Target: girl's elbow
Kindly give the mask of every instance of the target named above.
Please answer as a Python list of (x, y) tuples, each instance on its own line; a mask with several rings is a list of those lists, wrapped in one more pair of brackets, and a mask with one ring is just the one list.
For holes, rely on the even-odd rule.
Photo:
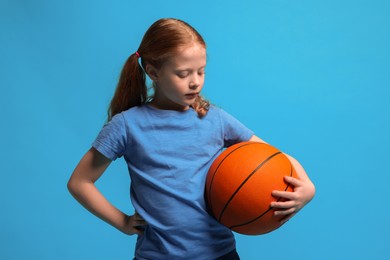
[(316, 188), (314, 184), (310, 181), (309, 190), (309, 195), (311, 199), (309, 200), (313, 199), (316, 193)]
[(71, 196), (75, 196), (78, 192), (79, 189), (80, 191), (80, 183), (77, 179), (72, 176), (67, 183), (67, 187), (68, 191), (73, 195)]
[(313, 190), (312, 189), (313, 194), (313, 198), (315, 196), (316, 192), (316, 188), (314, 184), (312, 184)]
[(70, 178), (67, 183), (67, 188), (69, 192), (73, 195), (76, 189), (76, 185), (75, 181), (71, 178)]
[(71, 195), (76, 198), (80, 196), (84, 191), (86, 189), (91, 185), (94, 185), (94, 181), (89, 179), (87, 179), (82, 176), (78, 174), (73, 174), (70, 178), (67, 183), (67, 188)]

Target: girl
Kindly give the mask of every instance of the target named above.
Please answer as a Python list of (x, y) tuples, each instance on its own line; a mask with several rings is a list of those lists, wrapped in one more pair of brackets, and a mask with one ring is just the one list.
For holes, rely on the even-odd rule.
[[(116, 91), (109, 107), (108, 120), (89, 150), (76, 167), (68, 183), (68, 187), (72, 195), (88, 210), (124, 233), (129, 235), (138, 234), (134, 259), (240, 259), (235, 250), (235, 240), (231, 231), (219, 223), (207, 213), (204, 198), (205, 177), (212, 162), (220, 154), (224, 147), (243, 141), (253, 141), (264, 142), (237, 120), (222, 110), (209, 104), (200, 94), (204, 83), (206, 60), (206, 45), (200, 34), (188, 24), (176, 19), (159, 19), (147, 30), (137, 52), (131, 55), (124, 65)], [(136, 211), (134, 215), (129, 216), (114, 207), (99, 191), (94, 184), (114, 159), (123, 156), (128, 166), (131, 179), (130, 191), (132, 203)], [(294, 186), (294, 192), (274, 191), (272, 196), (284, 198), (284, 202), (274, 202), (270, 205), (275, 208), (275, 214), (284, 216), (283, 221), (287, 221), (312, 199), (315, 189), (302, 167), (295, 159), (289, 157), (297, 171), (299, 179), (286, 177), (286, 181)], [(145, 82), (146, 73), (153, 82), (154, 92), (153, 97), (148, 97)]]

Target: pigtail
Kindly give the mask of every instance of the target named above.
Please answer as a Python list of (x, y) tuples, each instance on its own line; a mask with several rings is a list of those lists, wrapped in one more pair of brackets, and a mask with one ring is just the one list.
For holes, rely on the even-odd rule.
[(204, 117), (207, 113), (209, 109), (210, 105), (210, 102), (199, 95), (195, 100), (193, 104), (191, 106), (197, 113), (199, 118), (200, 118)]
[(145, 79), (145, 74), (142, 68), (138, 62), (139, 54), (135, 53), (129, 57), (125, 63), (120, 75), (119, 81), (115, 92), (110, 104), (108, 111), (108, 121), (110, 121), (115, 115), (132, 107), (141, 105), (145, 103), (147, 99), (147, 89)]

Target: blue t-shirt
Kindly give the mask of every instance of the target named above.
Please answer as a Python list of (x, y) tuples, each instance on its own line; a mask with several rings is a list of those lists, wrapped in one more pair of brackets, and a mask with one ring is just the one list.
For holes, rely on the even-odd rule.
[(214, 159), (222, 152), (223, 148), (238, 142), (249, 140), (253, 133), (237, 120), (219, 108), (212, 106), (205, 117), (200, 118), (192, 108), (185, 111), (159, 110), (147, 104), (139, 107), (134, 107), (115, 116), (105, 125), (92, 145), (96, 149), (109, 159), (114, 160), (119, 157), (123, 156), (128, 166), (131, 179), (130, 195), (133, 206), (148, 224), (145, 229), (143, 235), (138, 236), (135, 255), (137, 259), (214, 259), (227, 253), (235, 248), (235, 240), (231, 231), (211, 217), (206, 210), (204, 195), (205, 180), (209, 168)]

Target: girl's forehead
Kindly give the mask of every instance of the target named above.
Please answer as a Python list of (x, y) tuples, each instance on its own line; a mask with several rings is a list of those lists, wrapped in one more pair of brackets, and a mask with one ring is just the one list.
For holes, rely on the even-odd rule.
[(186, 66), (190, 65), (197, 66), (205, 66), (206, 64), (206, 48), (199, 44), (192, 44), (194, 45), (189, 45), (181, 47), (178, 51), (177, 54), (171, 57), (168, 62), (169, 63), (174, 66)]

